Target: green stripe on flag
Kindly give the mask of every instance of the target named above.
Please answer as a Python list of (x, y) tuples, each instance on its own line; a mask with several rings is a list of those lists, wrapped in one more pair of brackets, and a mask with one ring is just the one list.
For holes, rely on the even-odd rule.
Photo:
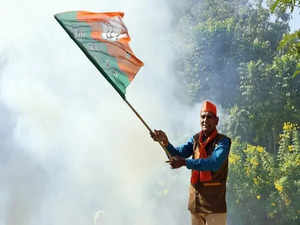
[(117, 91), (124, 100), (125, 98), (126, 88), (130, 82), (126, 74), (123, 73), (120, 69), (115, 58), (108, 53), (106, 43), (91, 39), (91, 29), (90, 25), (85, 22), (79, 21), (77, 19), (77, 12), (67, 12), (54, 15), (55, 18), (72, 39), (96, 67), (102, 74), (106, 79)]

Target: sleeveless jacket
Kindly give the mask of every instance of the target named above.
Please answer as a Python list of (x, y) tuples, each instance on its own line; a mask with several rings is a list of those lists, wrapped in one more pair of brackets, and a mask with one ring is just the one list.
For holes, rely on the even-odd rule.
[[(196, 212), (201, 213), (209, 214), (216, 213), (225, 213), (227, 209), (226, 208), (226, 184), (228, 172), (228, 158), (226, 158), (220, 168), (216, 171), (211, 171), (212, 176), (212, 180), (208, 182), (198, 182), (196, 185), (190, 184), (190, 190), (188, 208), (191, 212), (196, 213)], [(230, 139), (224, 135), (218, 133), (217, 137), (206, 146), (206, 150), (208, 157), (211, 155), (218, 143), (221, 139), (226, 138)], [(198, 147), (199, 133), (195, 135), (194, 134), (193, 159), (196, 151), (199, 151)]]

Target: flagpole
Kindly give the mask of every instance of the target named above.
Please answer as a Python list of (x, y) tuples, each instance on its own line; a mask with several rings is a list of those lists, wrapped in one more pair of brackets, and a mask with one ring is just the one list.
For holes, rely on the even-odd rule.
[[(82, 21), (78, 19), (78, 15), (79, 11), (75, 11), (71, 12), (61, 13), (54, 15), (55, 18), (58, 22), (71, 38), (83, 52), (87, 57), (120, 95), (127, 104), (133, 111), (146, 127), (150, 132), (153, 132), (143, 119), (125, 98), (125, 94), (123, 88), (121, 90), (118, 85), (115, 81), (116, 78), (112, 79), (110, 75), (102, 67), (100, 61), (103, 62), (98, 57), (94, 57), (90, 52), (97, 48), (96, 45), (100, 43), (104, 44), (107, 47), (98, 47), (102, 50), (103, 49), (108, 49), (106, 42), (111, 42), (101, 39), (97, 40), (81, 28), (82, 24), (85, 26), (91, 26), (86, 20)], [(87, 19), (91, 19), (102, 24), (103, 16), (107, 17), (107, 13), (99, 13), (85, 12), (92, 14), (84, 17)], [(124, 52), (131, 52), (128, 43), (130, 39), (127, 39), (126, 43), (116, 40), (118, 48), (122, 48)], [(143, 67), (143, 63), (133, 55), (133, 52), (129, 55), (135, 58), (135, 68)], [(118, 56), (114, 56), (109, 54), (108, 50), (104, 50), (108, 52), (103, 52), (104, 55), (108, 54), (111, 58), (115, 58), (111, 62), (118, 58)], [(159, 143), (164, 150), (168, 158), (172, 157), (161, 143)], [(88, 28), (91, 29), (95, 32), (102, 32), (98, 27), (94, 29), (93, 26)], [(82, 35), (76, 35), (78, 28), (78, 32), (84, 34), (84, 39), (81, 37), (76, 37)], [(87, 47), (85, 43), (92, 43), (93, 40), (93, 47)], [(121, 20), (117, 23), (118, 27), (120, 25), (125, 26)], [(69, 22), (70, 21), (75, 24), (70, 25)], [(122, 69), (122, 73), (126, 74)], [(109, 62), (110, 60), (105, 61)]]
[[(145, 126), (148, 130), (149, 132), (153, 133), (152, 129), (150, 128), (144, 120), (139, 114), (127, 100), (128, 99), (124, 98), (123, 99), (132, 110), (141, 121)], [(159, 142), (158, 142), (165, 152), (169, 160), (171, 157), (171, 156), (165, 147)]]

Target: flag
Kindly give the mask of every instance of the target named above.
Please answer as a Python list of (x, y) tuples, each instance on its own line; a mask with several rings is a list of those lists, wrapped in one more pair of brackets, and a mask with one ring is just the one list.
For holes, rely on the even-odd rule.
[(54, 17), (90, 60), (102, 74), (118, 92), (121, 96), (121, 97), (125, 99), (126, 88), (134, 78), (140, 68), (145, 64), (135, 56), (129, 45), (130, 39), (127, 28), (126, 27), (122, 20), (124, 13), (120, 12), (113, 12), (99, 13), (83, 11), (73, 11), (56, 14)]

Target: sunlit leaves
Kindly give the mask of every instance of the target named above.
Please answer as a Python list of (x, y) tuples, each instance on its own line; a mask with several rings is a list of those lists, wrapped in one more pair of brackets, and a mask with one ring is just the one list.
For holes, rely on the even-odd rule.
[[(300, 184), (300, 133), (297, 125), (289, 122), (285, 122), (282, 127), (282, 132), (278, 142), (280, 150), (278, 154), (271, 154), (263, 147), (241, 143), (238, 138), (233, 141), (229, 160), (230, 164), (230, 172), (228, 189), (230, 213), (238, 212), (243, 219), (244, 224), (260, 223), (267, 224), (287, 224), (296, 225), (299, 218)], [(232, 215), (233, 221), (237, 223), (241, 223), (236, 216)], [(252, 217), (247, 216), (251, 213)]]
[(300, 1), (298, 0), (275, 0), (275, 1), (271, 6), (271, 8), (270, 6), (272, 12), (274, 12), (276, 8), (278, 8), (283, 11), (290, 10), (292, 13), (293, 11), (296, 6), (300, 6)]

